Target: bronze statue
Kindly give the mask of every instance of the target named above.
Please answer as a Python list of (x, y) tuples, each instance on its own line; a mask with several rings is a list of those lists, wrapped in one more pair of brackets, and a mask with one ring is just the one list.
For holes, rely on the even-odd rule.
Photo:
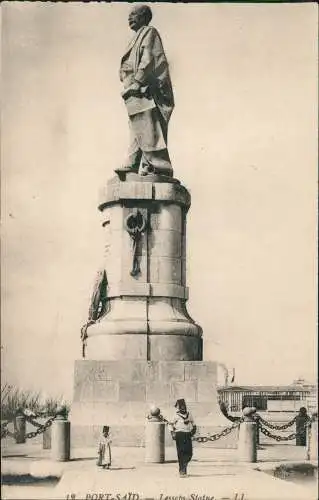
[(152, 18), (151, 9), (145, 5), (133, 6), (128, 18), (129, 26), (136, 34), (127, 48), (121, 60), (120, 71), (120, 78), (124, 87), (122, 94), (128, 112), (131, 137), (127, 160), (121, 169), (116, 172), (139, 172), (140, 163), (143, 167), (143, 174), (152, 172), (169, 176), (174, 175), (167, 147), (167, 137), (168, 123), (174, 107), (174, 100), (168, 65), (160, 36), (156, 29), (149, 25)]

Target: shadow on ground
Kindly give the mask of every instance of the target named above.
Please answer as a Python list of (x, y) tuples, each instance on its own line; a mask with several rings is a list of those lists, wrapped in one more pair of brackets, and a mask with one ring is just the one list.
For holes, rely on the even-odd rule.
[(87, 461), (93, 461), (97, 459), (94, 457), (80, 457), (78, 458), (72, 458), (68, 461), (72, 462)]
[(215, 473), (213, 472), (209, 474), (192, 474), (194, 473), (188, 474), (188, 477), (217, 477), (232, 476), (236, 476), (236, 474), (234, 473)]
[(133, 466), (131, 467), (109, 467), (111, 468), (107, 470), (111, 471), (124, 470), (134, 470), (137, 468)]
[(29, 474), (20, 475), (8, 474), (4, 474), (1, 478), (2, 485), (17, 485), (21, 486), (26, 485), (35, 485), (52, 486), (52, 487), (57, 485), (60, 479), (56, 476), (40, 477), (37, 478), (32, 476)]

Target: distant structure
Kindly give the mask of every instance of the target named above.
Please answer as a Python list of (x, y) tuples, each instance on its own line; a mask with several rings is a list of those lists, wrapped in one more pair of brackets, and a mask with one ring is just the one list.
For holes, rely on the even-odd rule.
[(317, 389), (315, 385), (299, 380), (290, 385), (284, 386), (241, 386), (237, 385), (229, 386), (222, 386), (218, 387), (219, 400), (225, 404), (229, 412), (241, 412), (244, 407), (249, 406), (254, 406), (258, 411), (283, 412), (281, 411), (292, 412), (299, 411), (300, 407), (305, 406), (309, 412), (317, 410)]

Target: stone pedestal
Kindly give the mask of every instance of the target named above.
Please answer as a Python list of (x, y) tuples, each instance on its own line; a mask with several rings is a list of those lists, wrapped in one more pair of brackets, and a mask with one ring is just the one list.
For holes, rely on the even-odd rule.
[[(104, 286), (107, 281), (107, 300), (106, 307), (98, 321), (87, 328), (85, 360), (75, 362), (74, 398), (70, 416), (72, 426), (72, 446), (96, 445), (104, 424), (111, 427), (112, 441), (115, 446), (144, 446), (145, 419), (151, 404), (159, 406), (164, 416), (169, 419), (177, 399), (184, 398), (196, 421), (199, 431), (214, 432), (230, 424), (219, 410), (216, 389), (217, 367), (215, 362), (203, 362), (202, 341), (202, 330), (187, 312), (188, 289), (186, 285), (186, 217), (191, 202), (189, 192), (176, 179), (155, 175), (142, 176), (130, 172), (124, 176), (111, 178), (102, 194), (99, 209), (102, 215), (102, 227), (105, 235)], [(223, 440), (222, 447), (234, 442), (232, 433), (231, 437)], [(168, 442), (173, 445), (170, 435), (166, 433)], [(95, 305), (100, 301), (95, 297)]]
[[(126, 360), (108, 361), (78, 360), (75, 364), (75, 376), (74, 399), (70, 416), (72, 427), (72, 446), (93, 446), (98, 441), (103, 425), (110, 426), (114, 446), (144, 446), (145, 420), (151, 406), (159, 406), (163, 415), (169, 420), (174, 414), (174, 405), (177, 399), (184, 398), (195, 419), (200, 433), (215, 433), (231, 423), (221, 413), (218, 406), (216, 386), (217, 366), (216, 362), (187, 362)], [(221, 441), (211, 444), (218, 447), (235, 447), (236, 436), (232, 433)], [(174, 445), (170, 433), (166, 433), (166, 444)]]
[(95, 324), (89, 327), (87, 331), (88, 337), (86, 358), (93, 359), (193, 360), (202, 360), (202, 330), (187, 313), (186, 304), (188, 297), (188, 289), (186, 285), (186, 217), (190, 204), (190, 196), (186, 188), (175, 179), (152, 175), (142, 176), (130, 173), (124, 182), (117, 177), (109, 181), (106, 190), (102, 192), (99, 208), (102, 215), (102, 225), (105, 236), (105, 269), (108, 283), (107, 290), (108, 303), (106, 314)]

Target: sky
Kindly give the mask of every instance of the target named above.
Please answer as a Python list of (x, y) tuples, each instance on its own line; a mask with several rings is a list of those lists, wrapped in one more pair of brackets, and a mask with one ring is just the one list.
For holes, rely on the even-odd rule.
[[(317, 7), (314, 3), (292, 4), (187, 4), (153, 3), (153, 25), (159, 30), (170, 66), (176, 104), (169, 127), (169, 149), (175, 176), (191, 191), (192, 201), (187, 228), (187, 280), (190, 292), (187, 310), (204, 331), (204, 358), (235, 367), (237, 384), (287, 384), (300, 376), (315, 381), (317, 365), (317, 110)], [(119, 61), (132, 34), (127, 25), (128, 3), (98, 3), (2, 2), (2, 88), (3, 96), (1, 132), (2, 314), (2, 381), (24, 388), (72, 397), (74, 359), (81, 357), (80, 327), (86, 320), (94, 276), (103, 256), (103, 237), (97, 208), (99, 192), (125, 157), (128, 144), (128, 125), (118, 75)]]

